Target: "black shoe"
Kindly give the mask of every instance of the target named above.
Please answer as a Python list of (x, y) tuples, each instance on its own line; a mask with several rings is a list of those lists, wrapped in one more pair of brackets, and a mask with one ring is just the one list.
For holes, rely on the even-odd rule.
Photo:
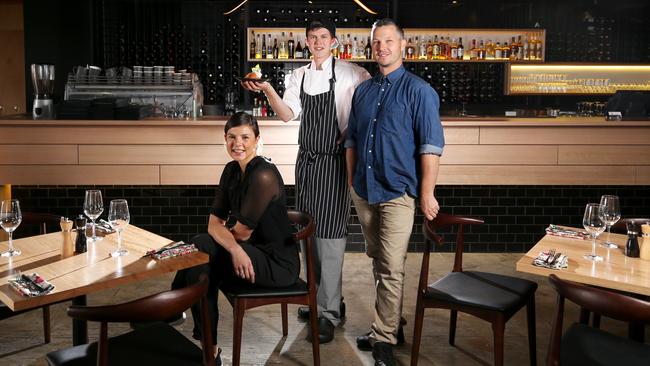
[[(356, 341), (358, 349), (362, 351), (370, 351), (373, 349), (372, 345), (370, 341), (370, 337), (371, 331), (365, 334), (357, 337)], [(405, 339), (403, 327), (407, 323), (406, 319), (402, 318), (401, 319), (396, 338), (397, 338), (397, 345), (401, 345), (405, 343)]]
[(215, 362), (216, 366), (221, 366), (222, 364), (221, 354), (222, 350), (223, 349), (219, 348), (217, 350), (217, 356), (215, 358)]
[[(328, 343), (332, 341), (334, 337), (334, 333), (335, 327), (329, 320), (324, 317), (319, 317), (318, 321), (319, 335), (319, 343), (322, 344)], [(309, 341), (311, 341), (311, 329), (308, 333)]]
[[(298, 317), (303, 320), (309, 320), (310, 316), (310, 310), (308, 306), (300, 306), (298, 309)], [(346, 305), (343, 301), (343, 297), (340, 304), (340, 310), (339, 314), (341, 319), (346, 317), (345, 316), (346, 310)]]
[(392, 349), (392, 345), (388, 343), (382, 342), (376, 342), (373, 347), (372, 354), (375, 361), (375, 366), (396, 366), (396, 361), (393, 354)]

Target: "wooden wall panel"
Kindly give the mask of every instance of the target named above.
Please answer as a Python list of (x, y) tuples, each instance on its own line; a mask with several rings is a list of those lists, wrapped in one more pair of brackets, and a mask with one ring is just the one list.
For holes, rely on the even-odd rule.
[(650, 165), (650, 146), (623, 146), (598, 145), (594, 146), (559, 146), (559, 164), (564, 165), (613, 165), (617, 164), (634, 165)]
[(636, 167), (636, 178), (635, 183), (638, 185), (650, 185), (650, 167), (646, 166), (642, 166), (644, 167)]
[(438, 184), (457, 185), (619, 185), (634, 184), (636, 171), (634, 166), (496, 166), (442, 165), (438, 177)]
[(479, 127), (444, 127), (445, 145), (456, 144), (478, 144), (479, 140)]
[(628, 144), (647, 144), (650, 140), (650, 128), (638, 127), (564, 127), (559, 126), (557, 127), (546, 126), (542, 127), (528, 127), (524, 126), (502, 127), (481, 127), (480, 136), (480, 144), (544, 144), (599, 145)]
[(78, 164), (78, 153), (76, 145), (0, 145), (0, 164), (20, 165), (25, 164)]
[(27, 185), (90, 185), (95, 184), (110, 185), (114, 184), (141, 185), (159, 185), (159, 167), (154, 165), (135, 165), (131, 166), (117, 165), (108, 166), (84, 165), (20, 165), (14, 166), (0, 165), (0, 184)]
[(452, 165), (471, 164), (502, 165), (528, 164), (535, 165), (557, 165), (557, 147), (553, 146), (535, 145), (499, 146), (501, 145), (450, 145), (445, 147), (445, 150), (441, 159), (441, 164)]

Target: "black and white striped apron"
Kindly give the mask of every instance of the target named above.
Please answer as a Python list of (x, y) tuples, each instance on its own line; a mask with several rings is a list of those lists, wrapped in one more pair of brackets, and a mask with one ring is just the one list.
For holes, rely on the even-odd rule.
[(316, 237), (326, 239), (339, 239), (347, 236), (347, 224), (350, 213), (350, 194), (347, 186), (344, 150), (342, 144), (338, 143), (340, 136), (335, 100), (335, 59), (332, 59), (332, 77), (329, 81), (330, 85), (330, 91), (313, 96), (305, 93), (303, 85), (305, 77), (304, 73), (301, 82), (300, 97), (302, 109), (302, 116), (299, 132), (299, 149), (296, 167), (296, 209), (308, 212), (313, 215), (316, 225)]

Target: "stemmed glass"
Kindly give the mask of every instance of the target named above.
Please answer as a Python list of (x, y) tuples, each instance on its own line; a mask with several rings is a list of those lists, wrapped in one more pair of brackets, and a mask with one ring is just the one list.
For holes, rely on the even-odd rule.
[(117, 199), (110, 202), (108, 219), (110, 224), (118, 232), (118, 243), (117, 250), (109, 254), (113, 257), (123, 256), (128, 254), (128, 250), (122, 248), (122, 231), (129, 225), (130, 219), (129, 211), (127, 201), (124, 199)]
[(102, 240), (102, 238), (96, 236), (96, 225), (95, 223), (96, 219), (100, 217), (104, 210), (103, 205), (102, 194), (100, 190), (86, 190), (85, 195), (84, 207), (84, 211), (85, 215), (91, 219), (92, 223), (92, 235), (91, 242), (95, 243), (98, 241)]
[(602, 195), (600, 202), (601, 207), (600, 214), (602, 219), (605, 223), (607, 228), (607, 232), (608, 232), (606, 241), (601, 244), (603, 247), (610, 248), (619, 248), (616, 244), (610, 241), (611, 230), (611, 226), (615, 224), (621, 217), (621, 212), (620, 207), (619, 200), (618, 196), (612, 195)]
[(20, 208), (19, 200), (13, 199), (11, 200), (3, 200), (0, 206), (0, 226), (7, 232), (9, 237), (8, 244), (8, 251), (2, 252), (1, 256), (11, 257), (20, 255), (21, 251), (16, 249), (13, 247), (12, 236), (13, 231), (19, 226), (22, 220), (22, 214)]
[(590, 235), (592, 239), (592, 252), (589, 254), (585, 254), (583, 258), (593, 261), (601, 261), (603, 260), (602, 256), (596, 255), (596, 239), (605, 229), (606, 224), (602, 219), (600, 213), (601, 205), (597, 203), (588, 203), (586, 206), (583, 218), (583, 225), (586, 230)]

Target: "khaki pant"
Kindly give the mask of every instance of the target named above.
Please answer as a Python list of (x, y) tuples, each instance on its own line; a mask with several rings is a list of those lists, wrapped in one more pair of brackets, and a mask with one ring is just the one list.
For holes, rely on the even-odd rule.
[(351, 188), (351, 194), (363, 232), (366, 244), (366, 253), (372, 259), (373, 271), (376, 287), (375, 313), (370, 336), (372, 342), (384, 342), (392, 344), (398, 343), (396, 337), (401, 317), (402, 309), (406, 254), (414, 220), (415, 206), (415, 200), (406, 194), (395, 199), (374, 205), (369, 205), (367, 201), (359, 196)]

